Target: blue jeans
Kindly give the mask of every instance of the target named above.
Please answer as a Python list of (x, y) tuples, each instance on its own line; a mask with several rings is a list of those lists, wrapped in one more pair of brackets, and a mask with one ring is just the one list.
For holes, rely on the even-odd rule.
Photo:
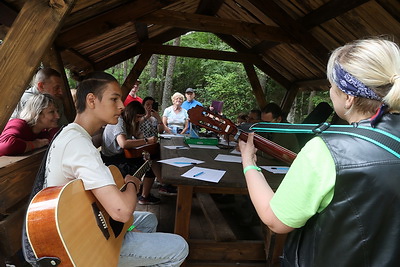
[(180, 235), (165, 233), (155, 233), (158, 224), (156, 216), (153, 213), (134, 211), (134, 224), (140, 232), (126, 232), (120, 253), (119, 267), (134, 266), (180, 266), (188, 255), (189, 249), (187, 242)]

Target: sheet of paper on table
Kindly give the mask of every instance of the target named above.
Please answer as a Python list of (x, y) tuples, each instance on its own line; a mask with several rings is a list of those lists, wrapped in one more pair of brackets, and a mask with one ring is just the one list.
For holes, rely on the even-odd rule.
[(237, 155), (241, 155), (241, 152), (235, 149), (234, 149), (229, 153)]
[(223, 176), (226, 172), (227, 171), (205, 168), (197, 167), (193, 167), (193, 168), (189, 170), (185, 173), (180, 176), (182, 176), (191, 179), (196, 179), (211, 182), (218, 183)]
[(178, 158), (173, 158), (161, 160), (157, 161), (159, 162), (171, 165), (177, 167), (186, 167), (190, 165), (204, 163), (204, 161), (194, 159), (185, 157), (176, 157)]
[(171, 149), (189, 149), (189, 147), (185, 146), (164, 146), (164, 148)]
[(259, 167), (275, 174), (286, 174), (288, 172), (289, 168), (290, 167), (284, 166), (261, 166)]
[(219, 148), (215, 145), (203, 145), (193, 144), (189, 144), (190, 149), (191, 148), (195, 148), (210, 149), (221, 149)]
[(214, 159), (218, 161), (231, 162), (240, 163), (242, 162), (242, 158), (239, 156), (228, 155), (222, 154), (220, 154)]
[(170, 139), (173, 137), (179, 137), (183, 138), (184, 136), (185, 135), (175, 134), (159, 134), (160, 139), (161, 138)]

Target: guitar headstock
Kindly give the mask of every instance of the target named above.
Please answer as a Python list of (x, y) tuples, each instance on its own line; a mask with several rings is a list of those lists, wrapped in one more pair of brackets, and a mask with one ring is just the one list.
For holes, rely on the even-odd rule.
[(237, 131), (236, 125), (230, 120), (201, 106), (196, 106), (188, 110), (189, 117), (191, 123), (197, 125), (201, 127), (219, 134), (223, 134), (236, 135)]

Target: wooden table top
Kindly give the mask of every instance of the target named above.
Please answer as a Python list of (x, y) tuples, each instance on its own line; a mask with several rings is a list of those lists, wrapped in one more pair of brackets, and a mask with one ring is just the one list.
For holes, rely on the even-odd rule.
[[(168, 145), (173, 146), (187, 146), (184, 142), (184, 138), (180, 137), (173, 137), (170, 139), (161, 139), (160, 141), (161, 159), (166, 159), (178, 157), (185, 157), (205, 161), (205, 163), (183, 167), (177, 167), (166, 164), (162, 164), (162, 172), (164, 181), (171, 184), (178, 185), (203, 186), (229, 188), (247, 188), (241, 163), (226, 162), (213, 160), (219, 154), (235, 155), (230, 153), (234, 149), (209, 149), (201, 148), (179, 149), (168, 149), (164, 147)], [(194, 166), (214, 169), (225, 170), (225, 174), (218, 183), (208, 182), (194, 179), (190, 179), (180, 176), (185, 172), (194, 167)], [(281, 182), (284, 175), (278, 174), (273, 174), (265, 170), (262, 170), (263, 173), (271, 187), (275, 191)], [(276, 161), (258, 157), (257, 163), (259, 166), (278, 165), (283, 165)]]

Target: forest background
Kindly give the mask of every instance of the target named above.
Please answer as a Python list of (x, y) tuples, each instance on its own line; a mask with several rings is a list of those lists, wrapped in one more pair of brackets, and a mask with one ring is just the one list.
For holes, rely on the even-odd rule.
[[(160, 105), (160, 112), (161, 116), (164, 109), (172, 104), (170, 96), (176, 92), (184, 93), (188, 87), (195, 89), (197, 99), (205, 106), (209, 106), (213, 100), (224, 101), (223, 114), (234, 122), (239, 114), (243, 113), (247, 114), (251, 109), (263, 109), (258, 106), (245, 70), (241, 63), (184, 57), (153, 55), (151, 59), (139, 78), (141, 83), (138, 95), (143, 98), (147, 96), (153, 96)], [(298, 93), (288, 116), (288, 121), (292, 123), (301, 123), (318, 103), (325, 101), (331, 105), (328, 92), (303, 91)], [(225, 51), (235, 51), (212, 33), (192, 32), (166, 43), (170, 45)], [(267, 103), (273, 102), (280, 105), (286, 90), (260, 70), (256, 69), (260, 82), (265, 94)], [(134, 65), (136, 58), (132, 58), (105, 71), (114, 75), (122, 84)], [(73, 79), (69, 79), (71, 88), (75, 88), (76, 83)]]

